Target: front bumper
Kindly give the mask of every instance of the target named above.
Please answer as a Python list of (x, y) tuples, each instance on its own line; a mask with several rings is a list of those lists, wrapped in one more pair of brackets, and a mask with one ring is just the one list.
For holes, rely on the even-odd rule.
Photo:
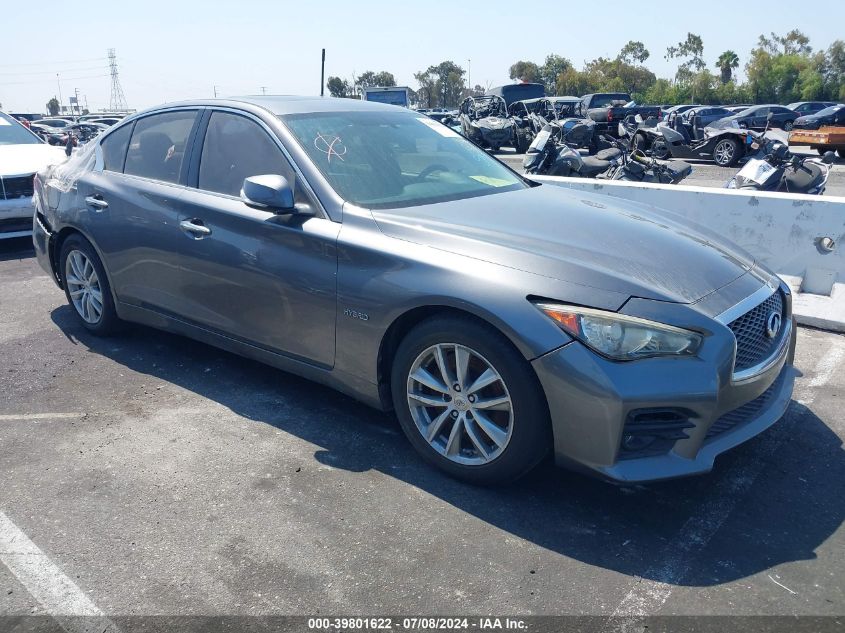
[[(738, 379), (733, 372), (733, 352), (724, 337), (714, 335), (697, 358), (655, 358), (629, 362), (613, 362), (596, 354), (578, 342), (573, 342), (534, 360), (533, 364), (547, 397), (553, 426), (555, 460), (560, 465), (621, 482), (653, 481), (705, 473), (713, 469), (715, 457), (762, 432), (782, 417), (790, 402), (796, 373), (792, 365), (796, 334), (794, 321), (790, 318), (777, 352), (758, 373)], [(632, 450), (625, 445), (632, 437), (630, 422), (639, 415), (654, 415), (646, 423), (678, 425), (676, 433), (656, 444), (657, 450)]]
[(0, 198), (0, 239), (4, 239), (27, 236), (31, 234), (31, 225), (33, 214), (33, 200), (31, 196), (5, 200)]

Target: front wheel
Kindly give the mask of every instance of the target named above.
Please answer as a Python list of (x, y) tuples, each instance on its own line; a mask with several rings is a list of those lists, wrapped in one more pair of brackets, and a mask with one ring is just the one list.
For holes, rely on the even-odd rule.
[(59, 259), (61, 267), (64, 288), (67, 300), (84, 327), (93, 333), (100, 335), (106, 335), (115, 331), (120, 323), (116, 313), (107, 276), (101, 261), (92, 245), (80, 235), (74, 234), (67, 238), (62, 245)]
[(431, 463), (454, 477), (477, 484), (493, 484), (515, 480), (538, 464), (551, 448), (550, 422), (544, 394), (529, 364), (505, 337), (496, 330), (469, 318), (436, 317), (422, 323), (409, 333), (400, 345), (394, 358), (391, 379), (393, 403), (403, 430), (418, 453)]
[(792, 131), (795, 124), (791, 121), (786, 121), (783, 126), (784, 131)]
[(655, 139), (652, 144), (651, 149), (651, 156), (659, 160), (663, 160), (667, 159), (670, 155), (669, 149), (664, 139)]
[(737, 141), (731, 138), (727, 138), (719, 141), (714, 148), (713, 155), (713, 159), (716, 164), (723, 167), (729, 167), (735, 164), (740, 159), (739, 145)]

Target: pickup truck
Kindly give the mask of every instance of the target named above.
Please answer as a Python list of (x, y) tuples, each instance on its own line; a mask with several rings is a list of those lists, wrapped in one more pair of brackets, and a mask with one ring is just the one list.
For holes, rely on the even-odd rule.
[(597, 122), (596, 133), (607, 133), (613, 136), (617, 136), (617, 123), (624, 121), (628, 115), (639, 115), (645, 120), (652, 117), (661, 120), (662, 116), (661, 108), (657, 106), (641, 106), (633, 103), (630, 95), (626, 93), (595, 93), (582, 96), (579, 108), (579, 115), (591, 119)]

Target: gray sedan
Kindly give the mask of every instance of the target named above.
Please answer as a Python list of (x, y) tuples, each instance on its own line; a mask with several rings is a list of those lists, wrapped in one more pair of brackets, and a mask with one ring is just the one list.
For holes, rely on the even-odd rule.
[(717, 455), (766, 429), (783, 415), (792, 393), (794, 330), (788, 286), (735, 246), (669, 212), (527, 180), (446, 127), (416, 112), (385, 105), (341, 99), (264, 97), (171, 104), (131, 116), (88, 145), (66, 165), (37, 175), (34, 238), (38, 259), (63, 290), (82, 327), (105, 336), (127, 320), (176, 332), (330, 385), (373, 407), (393, 411), (419, 455), (452, 475), (481, 484), (518, 478), (552, 453), (557, 463), (616, 480), (653, 480), (709, 471)]

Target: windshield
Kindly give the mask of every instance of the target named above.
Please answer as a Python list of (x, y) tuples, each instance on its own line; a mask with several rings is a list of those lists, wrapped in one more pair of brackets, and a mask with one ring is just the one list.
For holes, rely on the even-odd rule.
[(4, 113), (0, 113), (0, 145), (34, 144), (38, 144), (42, 142), (39, 138), (28, 130), (22, 125)]
[(630, 96), (623, 93), (615, 93), (617, 94), (594, 95), (590, 107), (595, 108), (601, 108), (616, 105), (622, 105), (630, 101)]
[(403, 112), (332, 112), (285, 115), (281, 118), (311, 160), (341, 197), (359, 206), (380, 209), (422, 205), (527, 188), (527, 184), (513, 172), (451, 129), (427, 117)]
[(834, 114), (845, 106), (841, 104), (836, 105), (825, 108), (817, 113), (816, 112), (816, 116), (822, 117)]

